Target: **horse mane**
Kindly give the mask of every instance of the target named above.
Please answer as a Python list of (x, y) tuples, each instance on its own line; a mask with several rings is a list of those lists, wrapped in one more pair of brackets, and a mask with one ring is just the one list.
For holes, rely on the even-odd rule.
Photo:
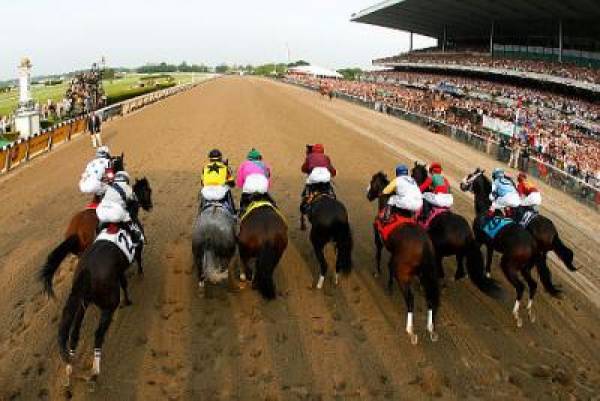
[[(425, 164), (420, 163), (417, 161), (415, 163), (411, 173), (411, 175), (419, 185), (423, 183), (427, 177), (428, 175), (427, 169)], [(418, 177), (415, 175), (418, 174)]]

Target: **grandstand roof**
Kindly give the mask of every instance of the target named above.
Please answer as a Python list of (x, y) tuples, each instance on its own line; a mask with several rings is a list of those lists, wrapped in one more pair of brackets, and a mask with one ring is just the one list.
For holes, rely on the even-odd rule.
[[(448, 35), (468, 37), (489, 35), (491, 23), (495, 21), (506, 30), (516, 34), (526, 34), (535, 29), (538, 35), (540, 29), (547, 30), (549, 34), (558, 34), (557, 29), (558, 20), (569, 21), (590, 21), (590, 24), (573, 24), (579, 35), (594, 37), (599, 32), (597, 21), (600, 16), (600, 2), (595, 0), (427, 0), (387, 0), (352, 15), (351, 21), (364, 23), (412, 32), (423, 35), (438, 38), (442, 37), (445, 25)], [(541, 22), (555, 21), (551, 24), (541, 24)]]
[(336, 71), (321, 67), (313, 65), (306, 66), (300, 66), (292, 67), (288, 69), (289, 72), (309, 75), (321, 77), (342, 78), (343, 76)]

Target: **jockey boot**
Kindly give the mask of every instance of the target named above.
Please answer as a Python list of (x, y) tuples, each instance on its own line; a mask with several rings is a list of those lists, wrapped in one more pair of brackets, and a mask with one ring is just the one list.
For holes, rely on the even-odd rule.
[(424, 200), (421, 212), (419, 218), (420, 221), (423, 222), (427, 221), (427, 219), (432, 209), (432, 205), (428, 202)]

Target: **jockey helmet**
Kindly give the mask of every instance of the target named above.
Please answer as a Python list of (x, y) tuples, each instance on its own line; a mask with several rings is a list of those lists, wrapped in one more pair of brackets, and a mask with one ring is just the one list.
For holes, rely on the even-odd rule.
[(321, 144), (314, 144), (312, 148), (312, 152), (315, 153), (324, 153), (324, 146)]
[(440, 163), (438, 162), (432, 162), (429, 168), (429, 172), (433, 174), (441, 174), (442, 172), (442, 168)]
[(247, 159), (252, 161), (256, 161), (261, 160), (262, 156), (258, 150), (254, 148), (252, 148), (247, 155)]
[(518, 181), (523, 181), (527, 179), (527, 177), (526, 173), (522, 172), (521, 171), (518, 175)]
[(123, 182), (129, 184), (130, 182), (130, 177), (128, 173), (124, 171), (120, 171), (116, 173), (115, 172), (114, 181), (115, 182)]
[(494, 179), (501, 178), (505, 176), (505, 173), (503, 169), (499, 168), (495, 168), (492, 173), (492, 178)]
[(214, 149), (209, 152), (208, 157), (210, 161), (221, 161), (222, 159), (222, 154), (220, 150), (218, 149)]
[(396, 168), (395, 173), (396, 173), (396, 177), (404, 176), (408, 175), (408, 168), (407, 166), (403, 164), (399, 164)]
[(96, 157), (99, 158), (110, 158), (110, 151), (108, 147), (106, 146), (100, 146), (96, 151)]

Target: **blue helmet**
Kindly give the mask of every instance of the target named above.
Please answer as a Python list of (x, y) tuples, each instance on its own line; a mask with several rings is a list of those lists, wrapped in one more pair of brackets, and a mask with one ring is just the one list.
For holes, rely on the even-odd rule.
[(409, 171), (407, 166), (403, 164), (398, 164), (395, 171), (396, 173), (396, 177), (408, 175)]
[(505, 173), (503, 169), (501, 168), (495, 168), (492, 173), (492, 178), (495, 179), (501, 178), (505, 176)]

